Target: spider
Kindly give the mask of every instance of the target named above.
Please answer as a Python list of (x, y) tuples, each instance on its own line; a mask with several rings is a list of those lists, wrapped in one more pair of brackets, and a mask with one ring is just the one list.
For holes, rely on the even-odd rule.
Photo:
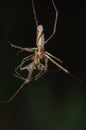
[[(49, 60), (53, 63), (60, 69), (62, 70), (69, 75), (73, 76), (74, 78), (74, 75), (72, 74), (65, 68), (61, 65), (62, 62), (63, 61), (58, 58), (54, 56), (50, 53), (46, 51), (45, 52), (44, 45), (48, 43), (55, 34), (56, 32), (56, 28), (58, 16), (58, 11), (55, 4), (53, 0), (52, 0), (52, 4), (55, 11), (55, 19), (53, 28), (53, 32), (52, 33), (47, 40), (45, 40), (43, 28), (43, 25), (42, 24), (38, 24), (38, 22), (35, 8), (34, 1), (32, 0), (32, 5), (34, 17), (37, 31), (36, 34), (36, 47), (32, 48), (24, 48), (13, 44), (12, 45), (10, 41), (7, 42), (9, 42), (12, 48), (13, 47), (19, 49), (20, 51), (24, 51), (34, 53), (22, 59), (21, 63), (16, 67), (14, 76), (25, 81), (23, 83), (16, 92), (7, 100), (2, 102), (3, 103), (7, 103), (11, 102), (14, 98), (20, 91), (25, 85), (26, 84), (30, 82), (32, 80), (36, 80), (44, 74), (48, 69), (48, 60)], [(25, 70), (29, 73), (28, 74), (26, 78), (22, 76), (19, 72), (20, 71), (22, 71)], [(39, 71), (34, 77), (33, 79), (33, 75), (32, 77), (34, 71), (36, 70), (40, 70)], [(24, 64), (28, 61), (32, 61), (30, 62), (26, 65)]]

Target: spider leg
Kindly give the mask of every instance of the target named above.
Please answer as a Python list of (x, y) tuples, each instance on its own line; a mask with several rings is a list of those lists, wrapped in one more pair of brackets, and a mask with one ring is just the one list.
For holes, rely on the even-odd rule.
[(34, 54), (29, 56), (28, 56), (24, 58), (23, 59), (21, 62), (21, 64), (20, 64), (16, 67), (15, 72), (17, 75), (21, 75), (18, 73), (18, 69), (23, 70), (27, 68), (23, 67), (22, 67), (25, 62), (30, 60)]
[(36, 29), (38, 27), (38, 23), (37, 16), (35, 8), (34, 1), (32, 0), (32, 5), (34, 17), (36, 26)]
[(26, 80), (23, 76), (14, 74), (12, 75), (14, 76), (25, 81)]
[(15, 54), (18, 55), (24, 51), (25, 50), (20, 50)]
[(40, 75), (43, 70), (39, 70), (41, 71), (35, 76), (35, 79)]
[(27, 69), (27, 67), (28, 65), (24, 67), (22, 67), (25, 62), (29, 60), (30, 60), (33, 55), (31, 55), (26, 57), (22, 60), (21, 64), (18, 65), (15, 69), (15, 74), (13, 74), (14, 76), (20, 79), (24, 80), (26, 79), (22, 76), (21, 75), (18, 71), (19, 69), (20, 71), (23, 70)]
[(56, 60), (61, 63), (63, 63), (63, 61), (49, 53), (49, 52), (46, 51), (45, 53), (49, 56), (50, 56)]
[(22, 51), (33, 52), (37, 49), (35, 48), (25, 48), (12, 44), (10, 44), (10, 46), (21, 50)]
[(37, 80), (38, 79), (45, 74), (47, 70), (40, 70), (40, 72), (36, 75), (34, 80)]
[(21, 90), (25, 85), (26, 84), (30, 82), (30, 80), (28, 79), (26, 79), (16, 92), (7, 100), (5, 101), (0, 101), (1, 104), (10, 103)]
[(46, 54), (45, 55), (46, 57), (58, 67), (62, 70), (69, 75), (71, 75), (69, 71), (65, 68), (52, 59), (51, 57)]
[(56, 32), (56, 28), (58, 16), (58, 11), (55, 4), (53, 0), (52, 1), (52, 3), (56, 13), (54, 25), (52, 34), (51, 34), (47, 40), (46, 39), (45, 44), (48, 43), (49, 40), (54, 36)]
[(32, 62), (23, 67), (23, 64), (31, 59), (33, 58), (31, 57), (35, 54), (28, 56), (23, 59), (20, 65), (20, 70), (24, 70), (27, 69), (28, 65), (32, 64)]
[(15, 48), (20, 49), (20, 52), (25, 51), (29, 52), (33, 52), (37, 49), (35, 48), (25, 48), (12, 44), (10, 40), (9, 42), (7, 35), (5, 33), (5, 37), (8, 42), (10, 46)]
[(71, 76), (76, 80), (80, 82), (82, 84), (86, 85), (86, 83), (79, 79), (78, 77), (73, 74), (74, 73), (69, 72), (69, 70), (68, 70), (59, 64), (55, 61), (49, 56), (46, 54), (45, 53), (45, 57), (46, 57), (59, 68), (69, 75), (70, 76)]
[[(18, 76), (18, 75), (15, 75), (17, 78), (23, 79), (24, 81), (23, 83), (20, 87), (7, 101), (2, 101), (2, 102), (0, 102), (0, 103), (5, 104), (5, 103), (8, 103), (11, 102), (15, 97), (21, 90), (25, 86), (25, 84), (29, 83), (33, 79), (31, 77), (32, 76), (32, 73), (34, 69), (33, 63), (32, 64), (29, 64), (29, 67), (31, 67), (31, 68), (29, 68), (29, 69), (27, 68), (28, 66), (26, 66), (26, 69), (28, 69), (28, 71), (29, 73), (28, 73), (28, 77), (26, 79), (24, 77), (21, 76), (20, 75)], [(30, 65), (32, 65), (30, 66)]]
[(20, 67), (20, 65), (18, 65), (15, 69), (15, 73), (19, 76), (21, 76), (18, 71), (18, 70)]
[(22, 63), (18, 65), (15, 69), (16, 76), (20, 76), (21, 78), (21, 76), (18, 71), (19, 70), (23, 70), (27, 68), (23, 67), (22, 68), (23, 62), (20, 62)]
[(31, 58), (35, 55), (33, 54), (28, 56), (24, 58), (23, 57), (21, 64), (23, 64), (27, 61), (31, 59), (33, 59)]

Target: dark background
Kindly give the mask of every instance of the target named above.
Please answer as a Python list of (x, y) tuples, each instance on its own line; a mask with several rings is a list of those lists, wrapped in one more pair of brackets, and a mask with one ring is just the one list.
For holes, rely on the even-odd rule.
[[(86, 85), (78, 81), (61, 71), (54, 71), (58, 68), (56, 66), (49, 62), (49, 70), (46, 74), (36, 81), (30, 83), (30, 84), (26, 85), (24, 89), (20, 92), (12, 102), (8, 104), (0, 105), (0, 130), (85, 130), (86, 128)], [(10, 0), (0, 0), (0, 100), (3, 101), (9, 98), (19, 87), (22, 83), (22, 81), (12, 76), (14, 72), (15, 67), (19, 64), (24, 55), (20, 54), (17, 58), (16, 54), (18, 50), (10, 47), (6, 39), (5, 35), (7, 35), (8, 39), (13, 43), (20, 46), (25, 47), (35, 47), (35, 35), (36, 31), (34, 19), (32, 9), (31, 0)], [(85, 43), (86, 45), (86, 9), (84, 1), (70, 1), (54, 0), (58, 10), (59, 14), (56, 34), (48, 44), (45, 48), (49, 52), (64, 61), (64, 66), (70, 71), (75, 74), (78, 78), (86, 82), (86, 58), (85, 54), (86, 50)], [(44, 26), (45, 38), (46, 40), (52, 32), (55, 15), (54, 10), (52, 6), (51, 0), (35, 0), (36, 9), (38, 18), (40, 22)]]

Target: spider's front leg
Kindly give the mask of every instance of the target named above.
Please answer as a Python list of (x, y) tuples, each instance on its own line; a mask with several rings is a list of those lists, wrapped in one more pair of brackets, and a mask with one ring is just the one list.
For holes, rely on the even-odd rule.
[(12, 44), (10, 44), (10, 46), (21, 50), (21, 51), (34, 52), (35, 52), (37, 48), (25, 48)]
[(56, 33), (56, 29), (58, 16), (58, 11), (55, 4), (53, 0), (52, 1), (52, 3), (55, 10), (56, 16), (55, 14), (55, 19), (53, 28), (53, 32), (52, 33), (49, 37), (45, 42), (45, 44), (49, 42), (55, 34)]

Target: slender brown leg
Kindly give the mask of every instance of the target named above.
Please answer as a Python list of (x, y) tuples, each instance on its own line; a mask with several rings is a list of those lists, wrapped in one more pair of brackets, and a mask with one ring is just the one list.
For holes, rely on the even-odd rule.
[(49, 56), (53, 58), (58, 61), (58, 62), (63, 63), (63, 61), (49, 53), (49, 52), (46, 51), (45, 53)]
[(25, 84), (29, 83), (30, 82), (29, 79), (27, 83), (27, 80), (25, 80), (25, 81), (20, 87), (8, 100), (4, 101), (0, 101), (1, 105), (2, 104), (10, 103), (21, 90), (25, 85)]
[(47, 70), (41, 70), (36, 76), (34, 79), (35, 80), (39, 79), (39, 78), (45, 74)]
[(10, 46), (21, 50), (24, 51), (31, 52), (35, 52), (36, 48), (25, 48), (12, 44), (10, 44)]
[(37, 29), (38, 26), (38, 22), (36, 12), (35, 8), (34, 1), (32, 0), (32, 5), (34, 17), (36, 26)]
[(54, 1), (52, 0), (52, 3), (56, 13), (54, 25), (52, 34), (51, 34), (47, 40), (46, 39), (45, 44), (48, 43), (55, 34), (56, 32), (56, 28), (58, 16), (58, 12), (56, 7)]
[(49, 56), (46, 54), (44, 55), (52, 62), (59, 68), (65, 72), (66, 73), (70, 75), (70, 73), (67, 69), (63, 67), (55, 61)]

